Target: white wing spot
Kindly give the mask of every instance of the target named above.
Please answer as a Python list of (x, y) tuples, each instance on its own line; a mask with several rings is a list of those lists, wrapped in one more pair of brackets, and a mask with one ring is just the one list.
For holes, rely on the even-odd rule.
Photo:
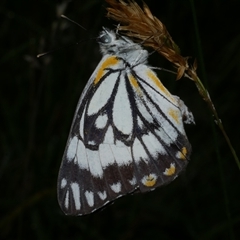
[(102, 192), (98, 192), (98, 194), (101, 200), (105, 200), (107, 197), (106, 191)]
[(87, 169), (87, 170), (89, 169), (87, 157), (86, 153), (86, 149), (85, 146), (81, 140), (79, 140), (78, 143), (77, 149), (77, 153), (76, 158), (77, 156), (76, 162), (78, 165), (80, 169)]
[(134, 176), (130, 181), (129, 179), (129, 183), (133, 186), (137, 183), (136, 178)]
[(86, 191), (85, 194), (86, 199), (89, 206), (92, 207), (94, 204), (94, 195), (92, 191)]
[(142, 160), (146, 161), (144, 162), (148, 162), (149, 158), (145, 150), (140, 141), (136, 138), (134, 141), (132, 149), (134, 150), (132, 150), (133, 152), (133, 156), (136, 163), (140, 162), (142, 158)]
[(67, 183), (67, 180), (64, 178), (62, 178), (61, 183), (61, 187), (62, 189), (66, 187)]
[(71, 184), (71, 190), (72, 188), (73, 197), (75, 205), (76, 210), (80, 210), (81, 206), (80, 199), (80, 193), (79, 184), (75, 182), (74, 182), (72, 183)]
[(99, 115), (96, 120), (95, 123), (96, 127), (100, 129), (102, 129), (106, 126), (108, 119), (107, 114), (103, 114), (105, 115)]
[(69, 207), (69, 190), (67, 190), (65, 198), (64, 203), (65, 208), (68, 209)]
[(77, 147), (78, 141), (78, 139), (75, 135), (71, 140), (70, 138), (70, 143), (69, 143), (66, 155), (68, 161), (69, 161), (73, 160), (76, 154)]
[(103, 143), (112, 144), (114, 144), (114, 137), (113, 130), (111, 126), (109, 126), (105, 135)]
[(83, 112), (81, 116), (79, 127), (79, 131), (80, 135), (84, 141), (84, 121), (86, 109), (86, 107), (85, 107)]
[(89, 146), (90, 145), (94, 145), (92, 146), (96, 145), (95, 141), (88, 141)]
[(100, 144), (99, 147), (99, 152), (101, 164), (104, 170), (107, 166), (114, 164), (115, 162), (113, 154), (109, 144)]
[(162, 145), (156, 137), (155, 135), (149, 132), (149, 133), (142, 136), (142, 139), (148, 150), (152, 156), (156, 158), (157, 157), (157, 153), (166, 154), (166, 151)]
[(131, 106), (129, 99), (128, 93), (126, 87), (126, 83), (124, 78), (122, 74), (120, 81), (120, 84), (119, 84), (117, 93), (115, 97), (113, 108), (113, 121), (116, 128), (124, 134), (129, 135), (132, 133), (133, 125), (133, 120)]
[(121, 190), (121, 183), (119, 182), (111, 185), (110, 184), (110, 188), (116, 193), (119, 193)]
[(119, 77), (117, 77), (119, 73), (112, 73), (106, 78), (104, 80), (99, 86), (90, 101), (87, 111), (87, 115), (91, 116), (92, 115), (97, 113), (100, 109), (106, 105), (109, 99), (109, 95), (110, 97), (111, 95), (117, 79)]
[(126, 146), (124, 147), (119, 147), (115, 145), (110, 145), (110, 147), (112, 151), (116, 162), (118, 166), (130, 165), (129, 164), (131, 163), (132, 159), (131, 154), (127, 147)]
[(99, 151), (94, 150), (86, 149), (88, 162), (90, 171), (91, 173), (94, 177), (98, 177), (102, 178), (103, 176), (103, 171), (100, 160)]

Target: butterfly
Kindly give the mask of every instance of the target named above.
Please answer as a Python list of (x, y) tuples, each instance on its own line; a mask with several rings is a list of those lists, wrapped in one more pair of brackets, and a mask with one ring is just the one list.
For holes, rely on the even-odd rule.
[(171, 94), (163, 85), (147, 62), (149, 54), (140, 44), (135, 43), (130, 39), (104, 27), (97, 39), (103, 56), (101, 60), (84, 88), (77, 106), (58, 176), (58, 201), (63, 212), (67, 215), (84, 215), (89, 214), (124, 195), (138, 191), (147, 192), (171, 182), (183, 171), (188, 163), (191, 152), (191, 146), (186, 135), (183, 123), (194, 123), (194, 117), (180, 98)]

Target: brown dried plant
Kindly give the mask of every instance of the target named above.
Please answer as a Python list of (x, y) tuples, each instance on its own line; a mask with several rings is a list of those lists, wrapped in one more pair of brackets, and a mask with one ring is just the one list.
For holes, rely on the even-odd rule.
[(128, 3), (121, 0), (119, 2), (115, 0), (106, 0), (106, 2), (110, 4), (112, 8), (107, 8), (108, 14), (107, 16), (123, 24), (119, 28), (120, 32), (122, 30), (128, 36), (133, 38), (137, 40), (141, 40), (145, 46), (151, 47), (153, 48), (171, 62), (178, 68), (177, 75), (177, 79), (179, 79), (184, 75), (185, 70), (189, 68), (187, 60), (189, 58), (182, 57), (179, 53), (179, 49), (172, 39), (166, 28), (159, 19), (152, 15), (151, 11), (145, 3), (143, 3), (143, 10), (135, 1), (128, 1)]
[(124, 32), (122, 33), (137, 41), (141, 41), (144, 46), (151, 47), (163, 56), (169, 61), (174, 64), (177, 69), (177, 73), (176, 78), (177, 80), (184, 76), (194, 81), (196, 85), (199, 92), (203, 99), (208, 105), (215, 119), (216, 124), (217, 124), (224, 136), (228, 144), (239, 169), (240, 169), (240, 163), (235, 151), (226, 133), (221, 120), (218, 116), (218, 114), (216, 110), (208, 92), (199, 78), (196, 71), (198, 67), (195, 60), (193, 66), (188, 65), (188, 57), (184, 57), (180, 55), (179, 49), (168, 32), (164, 24), (157, 18), (152, 14), (148, 6), (144, 2), (142, 9), (134, 0), (129, 0), (126, 2), (122, 0), (105, 0), (111, 7), (107, 7), (107, 17), (108, 17), (122, 24), (117, 29)]

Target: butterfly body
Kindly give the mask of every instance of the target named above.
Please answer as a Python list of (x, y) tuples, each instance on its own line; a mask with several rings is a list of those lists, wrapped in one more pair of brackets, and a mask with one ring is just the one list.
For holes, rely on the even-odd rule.
[(174, 180), (187, 165), (191, 151), (191, 147), (184, 130), (183, 122), (190, 123), (194, 122), (192, 114), (178, 97), (170, 94), (147, 64), (148, 52), (128, 38), (118, 35), (112, 31), (104, 29), (98, 39), (103, 57), (96, 69), (90, 78), (80, 98), (73, 121), (58, 177), (58, 201), (63, 211), (68, 215), (87, 215), (119, 197), (138, 190), (142, 192), (150, 191), (158, 187), (169, 183)]

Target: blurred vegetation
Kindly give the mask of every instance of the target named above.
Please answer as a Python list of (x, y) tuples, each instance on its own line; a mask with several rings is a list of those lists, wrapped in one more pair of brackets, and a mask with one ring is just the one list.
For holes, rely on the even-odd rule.
[[(114, 28), (116, 24), (106, 18), (105, 2), (101, 0), (47, 1), (10, 1), (2, 0), (0, 4), (0, 70), (0, 100), (1, 120), (0, 137), (1, 141), (0, 150), (1, 155), (0, 168), (0, 239), (7, 239), (165, 239), (240, 239), (240, 211), (240, 173), (228, 147), (224, 139), (214, 123), (208, 108), (199, 95), (193, 82), (186, 79), (175, 82), (174, 77), (162, 72), (158, 72), (159, 76), (172, 93), (179, 95), (194, 113), (196, 125), (185, 127), (193, 149), (191, 160), (186, 171), (171, 184), (150, 193), (123, 197), (102, 211), (83, 217), (66, 217), (61, 211), (58, 205), (56, 195), (56, 179), (71, 123), (78, 99), (85, 84), (101, 58), (95, 38), (103, 25)], [(238, 155), (240, 138), (238, 107), (240, 82), (240, 19), (239, 14), (240, 0), (210, 0), (194, 1), (199, 34), (197, 38), (191, 1), (187, 0), (178, 1), (146, 0), (151, 10), (167, 27), (174, 40), (181, 49), (183, 56), (191, 56), (198, 59), (198, 74), (208, 89), (229, 136)], [(152, 66), (172, 67), (157, 54), (153, 54), (149, 61)], [(82, 29), (60, 17), (62, 13), (84, 26), (88, 31)], [(62, 48), (39, 59), (35, 58), (38, 53)]]

